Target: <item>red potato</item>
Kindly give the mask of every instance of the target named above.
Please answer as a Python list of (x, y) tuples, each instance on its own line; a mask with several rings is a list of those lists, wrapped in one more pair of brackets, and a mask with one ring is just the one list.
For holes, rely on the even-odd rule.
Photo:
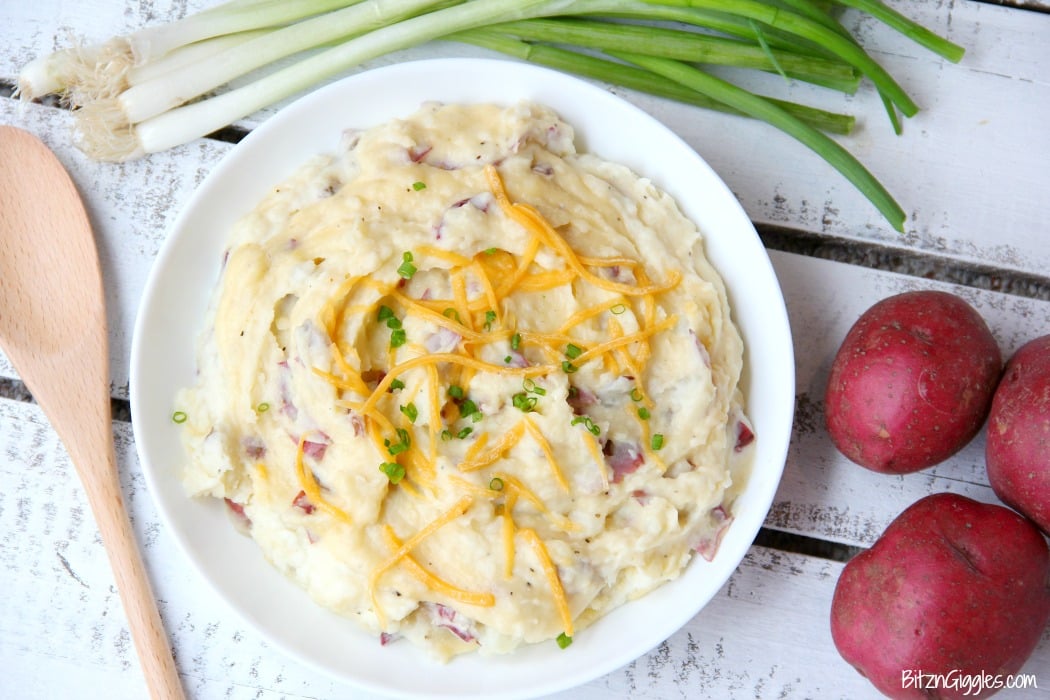
[(1007, 675), (1016, 673), (1034, 651), (1050, 616), (1050, 552), (1040, 531), (1028, 520), (1003, 506), (981, 503), (959, 495), (943, 493), (925, 497), (900, 514), (871, 548), (849, 560), (837, 583), (831, 609), (831, 632), (838, 652), (884, 694), (895, 699), (986, 697), (997, 691)]
[(825, 396), (826, 426), (835, 445), (849, 460), (880, 473), (907, 474), (935, 465), (959, 451), (974, 437), (984, 423), (1003, 362), (997, 342), (981, 316), (967, 302), (952, 294), (935, 291), (918, 291), (899, 294), (882, 300), (863, 313), (849, 331), (833, 361)]
[(987, 471), (991, 486), (1001, 500), (1033, 520), (1044, 532), (1050, 534), (1050, 336), (1043, 336), (1029, 342), (1019, 349), (1009, 361), (993, 399), (988, 424), (986, 450)]

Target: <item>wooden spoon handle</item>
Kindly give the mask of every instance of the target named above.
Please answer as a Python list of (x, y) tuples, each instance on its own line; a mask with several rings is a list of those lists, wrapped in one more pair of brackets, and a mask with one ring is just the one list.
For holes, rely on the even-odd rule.
[(109, 467), (106, 471), (112, 478), (98, 478), (85, 484), (89, 501), (108, 554), (116, 583), (128, 621), (131, 634), (150, 693), (153, 700), (183, 700), (184, 696), (175, 664), (149, 581), (123, 501), (117, 476), (115, 455), (111, 440), (108, 452)]

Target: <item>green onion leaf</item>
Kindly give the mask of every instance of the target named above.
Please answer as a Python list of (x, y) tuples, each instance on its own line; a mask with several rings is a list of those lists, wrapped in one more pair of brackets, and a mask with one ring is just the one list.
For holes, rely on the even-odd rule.
[(390, 384), (389, 389), (391, 391), (403, 389), (405, 385), (403, 381), (399, 379), (394, 379)]
[(455, 399), (462, 399), (464, 396), (464, 390), (457, 385), (450, 385), (447, 392), (449, 396)]
[(406, 405), (400, 406), (400, 411), (408, 418), (410, 422), (414, 423), (418, 416), (418, 410), (414, 403), (411, 402)]
[(392, 309), (385, 305), (379, 307), (377, 315), (377, 320), (381, 322), (396, 317)]
[(570, 359), (575, 359), (581, 355), (583, 351), (580, 347), (574, 344), (570, 343), (566, 347), (565, 355)]
[(407, 341), (407, 337), (406, 332), (402, 329), (399, 328), (392, 331), (390, 341), (390, 347), (395, 348), (403, 346)]
[(486, 331), (490, 331), (493, 323), (497, 320), (497, 313), (493, 310), (487, 310), (485, 313), (485, 319), (484, 328)]
[(175, 411), (172, 415), (172, 421), (177, 424), (185, 423), (188, 418), (187, 414), (182, 411)]
[(664, 437), (661, 433), (657, 433), (652, 435), (651, 442), (651, 447), (654, 451), (658, 451), (663, 447), (664, 441)]
[(520, 333), (515, 333), (511, 339), (511, 349), (517, 351), (520, 347), (521, 341), (521, 337)]
[(412, 188), (416, 191), (420, 191), (426, 188), (426, 184), (421, 181), (417, 181), (412, 184)]
[(561, 366), (564, 372), (569, 373), (574, 373), (579, 370), (576, 366), (567, 360), (561, 363)]
[(642, 406), (638, 408), (638, 416), (643, 420), (648, 420), (650, 417), (650, 411), (646, 407)]
[(270, 404), (266, 402), (263, 402), (257, 405), (256, 410), (259, 413), (264, 413), (269, 410)]
[(572, 644), (572, 637), (563, 632), (558, 635), (556, 639), (556, 643), (558, 644), (559, 648), (564, 649)]
[(473, 431), (473, 428), (468, 426), (461, 429), (455, 436), (460, 439), (464, 439), (470, 435)]
[(498, 477), (493, 477), (490, 481), (488, 486), (492, 490), (497, 491), (501, 491), (504, 487), (504, 483), (502, 479)]

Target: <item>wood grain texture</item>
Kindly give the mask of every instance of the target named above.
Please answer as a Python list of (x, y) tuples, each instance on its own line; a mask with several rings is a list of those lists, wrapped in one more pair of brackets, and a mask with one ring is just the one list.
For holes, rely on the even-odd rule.
[(111, 431), (108, 340), (101, 274), (90, 224), (73, 183), (57, 158), (32, 133), (5, 125), (0, 128), (0, 146), (6, 158), (0, 170), (0, 306), (6, 311), (0, 319), (0, 340), (72, 458), (105, 545), (144, 675), (154, 700), (178, 700), (183, 697), (172, 656), (121, 495)]

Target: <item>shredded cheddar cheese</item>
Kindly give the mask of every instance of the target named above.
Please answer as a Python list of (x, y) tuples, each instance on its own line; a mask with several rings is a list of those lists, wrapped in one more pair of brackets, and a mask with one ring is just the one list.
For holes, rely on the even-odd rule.
[(311, 503), (341, 521), (349, 524), (351, 520), (347, 513), (325, 499), (312, 471), (306, 467), (304, 460), (304, 451), (308, 435), (304, 434), (299, 438), (296, 454), (296, 474), (302, 489)]
[[(600, 357), (606, 372), (627, 370), (640, 386), (649, 354), (648, 339), (678, 323), (675, 315), (656, 321), (656, 296), (678, 284), (679, 274), (671, 271), (663, 284), (653, 284), (639, 262), (624, 255), (602, 258), (577, 254), (532, 205), (511, 202), (498, 171), (489, 165), (484, 172), (500, 210), (529, 233), (525, 248), (518, 257), (496, 249), (470, 257), (432, 245), (415, 247), (419, 259), (433, 259), (445, 266), (451, 299), (413, 298), (407, 291), (367, 278), (349, 278), (339, 287), (325, 309), (325, 331), (332, 340), (333, 371), (315, 367), (314, 372), (338, 390), (352, 393), (364, 400), (339, 399), (336, 404), (356, 411), (365, 418), (366, 428), (382, 459), (406, 465), (406, 489), (419, 496), (409, 482), (420, 482), (434, 489), (441, 442), (465, 437), (474, 432), (473, 424), (439, 428), (444, 418), (443, 396), (454, 383), (464, 395), (475, 372), (538, 378), (564, 369), (562, 352), (568, 347), (579, 347), (571, 361), (574, 368)], [(543, 564), (567, 634), (571, 634), (572, 624), (563, 589), (540, 537), (534, 530), (517, 528), (514, 513), (519, 499), (528, 503), (564, 532), (580, 528), (577, 524), (552, 512), (542, 500), (511, 473), (500, 470), (491, 472), (492, 483), (500, 485), (497, 491), (452, 476), (451, 481), (464, 494), (455, 507), (403, 543), (387, 525), (383, 534), (394, 553), (371, 573), (370, 588), (376, 614), (382, 617), (375, 590), (384, 572), (399, 564), (430, 589), (452, 599), (477, 605), (491, 605), (490, 594), (468, 593), (430, 573), (409, 555), (413, 547), (435, 530), (465, 512), (474, 497), (498, 498), (505, 561), (504, 576), (510, 578), (514, 569), (515, 537), (520, 532)], [(391, 301), (397, 328), (412, 316), (457, 335), (462, 340), (455, 351), (402, 357), (396, 348), (388, 348), (388, 364), (374, 388), (369, 389), (360, 371), (341, 353), (339, 341), (345, 319), (356, 313), (374, 316), (385, 298)], [(503, 304), (514, 295), (541, 292), (579, 283), (588, 284), (612, 296), (574, 312), (554, 329), (544, 331), (515, 327)], [(459, 460), (458, 469), (463, 475), (492, 468), (526, 435), (538, 446), (559, 489), (571, 493), (569, 482), (554, 449), (528, 415), (494, 441), (488, 430), (478, 433)], [(387, 413), (395, 403), (391, 394), (413, 370), (423, 370), (426, 430), (422, 432), (402, 417), (397, 430)], [(493, 344), (514, 340), (518, 352), (523, 344), (545, 354), (546, 364), (519, 366), (501, 365), (480, 359), (479, 351)], [(579, 430), (585, 449), (599, 470), (602, 486), (607, 490), (609, 481), (598, 440), (586, 430)], [(604, 318), (606, 340), (597, 344), (581, 343), (573, 334), (580, 326)], [(630, 309), (630, 299), (640, 300), (642, 316), (633, 316), (640, 329), (627, 334), (615, 315)], [(600, 277), (588, 269), (629, 269), (638, 284), (629, 284)], [(368, 304), (350, 305), (346, 301), (357, 286), (369, 287), (380, 294)], [(545, 247), (565, 264), (561, 269), (534, 269), (537, 257)], [(302, 468), (304, 491), (324, 509), (331, 510)], [(649, 425), (635, 415), (643, 441), (649, 443)], [(401, 443), (391, 443), (394, 434), (403, 436), (404, 454)], [(648, 396), (643, 391), (642, 404), (652, 408)], [(472, 296), (468, 290), (472, 284), (478, 291)]]
[[(429, 588), (449, 598), (470, 605), (489, 607), (495, 605), (495, 597), (492, 593), (484, 592), (470, 592), (455, 586), (434, 574), (422, 566), (409, 554), (405, 554), (399, 563), (405, 567), (411, 574), (422, 582)], [(383, 529), (384, 537), (389, 547), (395, 551), (404, 546), (404, 544), (389, 525), (385, 525)]]
[(574, 634), (573, 619), (568, 603), (567, 597), (556, 568), (552, 561), (545, 545), (537, 533), (531, 529), (520, 529), (520, 533), (532, 549), (542, 566), (552, 593), (555, 605), (561, 618), (564, 628), (564, 633), (570, 637)]
[[(332, 368), (313, 367), (314, 373), (344, 395), (335, 404), (360, 414), (381, 461), (403, 465), (405, 478), (397, 483), (416, 498), (429, 498), (411, 484), (425, 485), (432, 498), (438, 491), (436, 466), (442, 451), (441, 442), (469, 437), (476, 428), (464, 419), (441, 430), (446, 417), (443, 397), (451, 386), (458, 386), (465, 402), (471, 376), (477, 373), (538, 378), (599, 359), (607, 372), (628, 371), (640, 385), (650, 353), (648, 343), (652, 336), (675, 327), (676, 316), (656, 320), (656, 297), (679, 283), (679, 273), (667, 272), (665, 283), (653, 284), (639, 262), (627, 256), (596, 257), (577, 254), (532, 205), (511, 201), (498, 171), (490, 165), (484, 173), (500, 210), (529, 233), (525, 247), (518, 257), (499, 249), (469, 257), (434, 245), (416, 246), (412, 260), (421, 265), (427, 259), (439, 261), (447, 277), (451, 299), (415, 298), (405, 289), (367, 277), (348, 277), (337, 289), (324, 309), (323, 327), (330, 340)], [(534, 529), (516, 527), (515, 510), (520, 500), (529, 504), (561, 531), (579, 530), (578, 524), (553, 512), (533, 491), (507, 470), (493, 470), (488, 488), (453, 476), (449, 482), (463, 493), (457, 504), (403, 542), (387, 524), (382, 534), (392, 554), (373, 570), (368, 584), (376, 616), (386, 625), (376, 592), (383, 574), (399, 565), (433, 592), (470, 605), (494, 606), (494, 594), (470, 592), (443, 580), (409, 554), (418, 543), (467, 511), (475, 497), (497, 500), (504, 554), (504, 577), (513, 577), (517, 534), (522, 536), (542, 565), (566, 633), (571, 636), (573, 624), (564, 590), (541, 537)], [(415, 355), (407, 357), (392, 343), (386, 349), (386, 366), (372, 389), (365, 380), (358, 355), (349, 358), (342, 340), (344, 323), (357, 314), (394, 330), (403, 329), (406, 318), (414, 317), (453, 334), (461, 340), (453, 352), (426, 353), (414, 342), (402, 349)], [(478, 432), (457, 465), (463, 475), (494, 468), (526, 434), (540, 450), (560, 491), (571, 493), (570, 483), (556, 453), (535, 422), (527, 415), (493, 441), (489, 431)], [(515, 295), (538, 293), (576, 284), (587, 284), (611, 296), (576, 311), (550, 331), (516, 326), (504, 303)], [(482, 360), (479, 352), (495, 343), (512, 342), (519, 353), (525, 345), (545, 355), (546, 363), (521, 366)], [(297, 472), (304, 494), (318, 507), (341, 520), (350, 521), (345, 512), (325, 500), (303, 460), (303, 437), (297, 455)], [(392, 411), (406, 404), (393, 393), (406, 391), (403, 379), (420, 369), (412, 396), (422, 398), (423, 414), (415, 404), (413, 420), (399, 416), (396, 429)], [(587, 430), (579, 430), (584, 447), (598, 469), (603, 489), (610, 485), (599, 441)], [(590, 322), (604, 326), (606, 339), (596, 344), (577, 340), (574, 333)], [(630, 299), (639, 300), (638, 330), (627, 334), (616, 316), (632, 308)], [(636, 285), (604, 278), (590, 270), (630, 269)], [(555, 254), (565, 267), (535, 270), (536, 260), (544, 248)], [(349, 304), (351, 295), (360, 287), (378, 293), (366, 303)], [(643, 443), (649, 444), (649, 425), (634, 414)], [(649, 397), (643, 391), (640, 403), (651, 409)], [(569, 347), (578, 348), (569, 361), (564, 354)], [(414, 425), (421, 414), (425, 430)], [(647, 457), (656, 462), (656, 456), (647, 448)], [(385, 302), (385, 316), (376, 316)], [(535, 393), (531, 406), (541, 400)]]
[(479, 470), (496, 462), (520, 440), (524, 432), (524, 425), (521, 421), (512, 429), (506, 432), (498, 442), (486, 451), (473, 454), (468, 453), (467, 457), (459, 466), (461, 471), (466, 472)]

